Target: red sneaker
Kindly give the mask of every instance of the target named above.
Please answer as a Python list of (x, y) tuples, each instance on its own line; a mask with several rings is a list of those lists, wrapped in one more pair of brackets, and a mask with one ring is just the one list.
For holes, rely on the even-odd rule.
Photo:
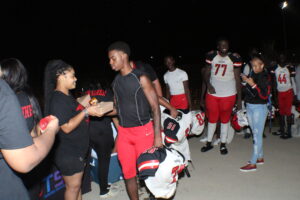
[(248, 164), (240, 168), (240, 171), (245, 172), (257, 171), (255, 170), (257, 169), (256, 165)]
[(259, 165), (263, 165), (264, 163), (264, 159), (262, 158), (258, 159), (257, 158), (257, 163), (255, 164)]
[[(257, 160), (256, 164), (259, 165), (263, 165), (264, 163), (264, 159), (262, 157), (261, 159), (257, 159)], [(247, 164), (251, 164), (250, 160), (249, 162), (248, 160)]]

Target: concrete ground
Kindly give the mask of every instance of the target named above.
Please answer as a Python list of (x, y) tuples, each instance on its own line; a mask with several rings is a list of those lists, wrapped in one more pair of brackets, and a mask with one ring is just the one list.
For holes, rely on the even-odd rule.
[[(191, 174), (190, 178), (184, 177), (179, 180), (177, 190), (173, 200), (283, 200), (300, 200), (300, 138), (294, 138), (287, 140), (283, 140), (266, 132), (267, 138), (264, 138), (265, 164), (258, 167), (257, 172), (240, 172), (239, 168), (244, 165), (250, 159), (252, 151), (252, 139), (245, 139), (240, 135), (235, 136), (231, 144), (228, 145), (229, 154), (224, 156), (220, 154), (218, 146), (206, 153), (201, 153), (200, 149), (204, 144), (199, 141), (199, 137), (190, 138), (189, 140), (194, 168), (190, 164), (189, 169)], [(117, 183), (119, 190), (119, 194), (109, 199), (115, 200), (128, 200), (123, 180)], [(94, 200), (99, 199), (99, 187), (94, 183), (92, 183), (92, 191), (83, 196), (83, 200)], [(140, 191), (140, 200), (147, 200), (147, 195), (143, 187)]]

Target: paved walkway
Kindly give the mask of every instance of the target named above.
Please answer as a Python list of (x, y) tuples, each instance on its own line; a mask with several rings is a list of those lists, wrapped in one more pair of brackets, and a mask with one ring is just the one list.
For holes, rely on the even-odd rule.
[[(200, 142), (198, 137), (194, 137), (189, 140), (194, 168), (189, 166), (191, 178), (185, 178), (180, 179), (175, 196), (172, 200), (283, 200), (300, 200), (300, 138), (295, 138), (288, 140), (283, 140), (266, 132), (267, 136), (264, 140), (265, 160), (265, 164), (258, 167), (257, 171), (245, 173), (239, 171), (239, 168), (244, 165), (250, 158), (252, 151), (252, 141), (249, 139), (244, 139), (243, 136), (236, 135), (231, 144), (228, 146), (229, 154), (224, 156), (219, 154), (219, 147), (216, 147), (210, 151), (205, 153), (201, 153), (200, 149), (204, 144)], [(93, 183), (91, 192), (83, 196), (83, 200), (94, 200), (99, 199), (99, 189), (97, 185)], [(120, 200), (128, 200), (123, 181), (119, 181), (120, 193), (116, 196), (109, 199)], [(144, 200), (147, 196), (143, 188), (140, 192), (141, 196), (140, 200)]]

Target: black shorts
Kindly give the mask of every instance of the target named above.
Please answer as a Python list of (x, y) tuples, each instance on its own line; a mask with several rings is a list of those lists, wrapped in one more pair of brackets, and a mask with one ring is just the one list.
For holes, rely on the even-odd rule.
[(86, 157), (70, 155), (65, 155), (67, 156), (61, 157), (62, 156), (56, 157), (54, 161), (56, 166), (59, 170), (63, 176), (71, 176), (75, 174), (76, 173), (83, 172), (87, 162), (87, 158)]

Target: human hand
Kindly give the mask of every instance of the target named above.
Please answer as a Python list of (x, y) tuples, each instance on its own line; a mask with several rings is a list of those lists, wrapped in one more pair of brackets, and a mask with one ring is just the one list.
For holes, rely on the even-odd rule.
[(207, 89), (210, 95), (211, 94), (215, 94), (216, 93), (215, 89), (211, 84), (207, 84)]
[(59, 129), (59, 125), (58, 122), (59, 122), (58, 118), (52, 115), (50, 115), (40, 120), (39, 124), (37, 126), (37, 130), (40, 130), (41, 134), (42, 133), (49, 131), (52, 131), (56, 133), (57, 133)]
[(160, 148), (158, 147), (163, 147), (162, 139), (160, 135), (159, 138), (157, 135), (154, 139), (154, 146)]
[(99, 109), (99, 105), (91, 105), (85, 108), (87, 109), (89, 115), (91, 116), (100, 117), (101, 117), (105, 114), (98, 112), (100, 111)]
[(173, 108), (170, 110), (170, 113), (171, 117), (175, 119), (178, 115), (178, 113), (177, 109)]

